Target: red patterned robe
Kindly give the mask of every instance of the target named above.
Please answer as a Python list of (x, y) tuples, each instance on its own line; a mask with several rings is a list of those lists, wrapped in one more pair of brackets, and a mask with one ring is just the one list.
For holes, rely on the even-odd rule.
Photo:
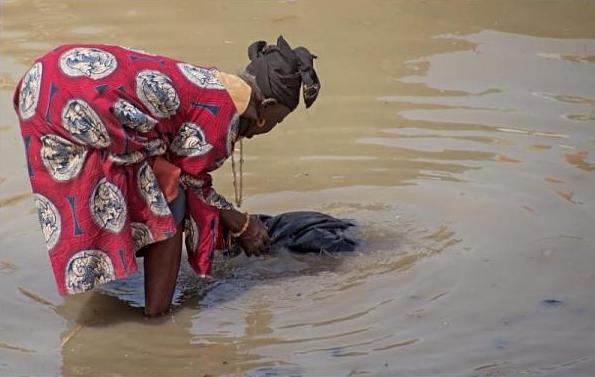
[(104, 45), (64, 45), (38, 59), (17, 86), (14, 102), (20, 120), (32, 189), (35, 194), (41, 224), (59, 291), (62, 295), (87, 291), (97, 285), (127, 276), (137, 270), (135, 252), (145, 245), (172, 237), (176, 231), (176, 224), (153, 168), (159, 159), (164, 159), (181, 170), (180, 182), (186, 194), (186, 243), (189, 261), (194, 270), (201, 275), (209, 273), (214, 252), (222, 240), (216, 203), (228, 205), (211, 187), (209, 172), (219, 167), (231, 154), (237, 137), (239, 116), (230, 95), (220, 81), (216, 68), (203, 68), (168, 58), (121, 47)]

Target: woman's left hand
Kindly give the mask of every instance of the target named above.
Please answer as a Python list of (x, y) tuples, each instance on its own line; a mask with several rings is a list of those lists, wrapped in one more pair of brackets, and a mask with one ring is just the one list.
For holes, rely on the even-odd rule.
[(250, 217), (250, 222), (246, 230), (239, 238), (240, 244), (248, 257), (253, 255), (258, 256), (268, 252), (270, 249), (270, 240), (265, 226), (255, 214)]
[[(267, 252), (270, 250), (270, 240), (268, 236), (268, 233), (264, 225), (257, 216), (252, 215), (247, 228), (244, 232), (238, 239), (240, 245), (246, 254), (248, 256), (255, 255), (257, 256)], [(219, 212), (221, 220), (225, 227), (233, 232), (239, 232), (243, 227), (247, 220), (246, 215), (234, 209), (220, 209)]]

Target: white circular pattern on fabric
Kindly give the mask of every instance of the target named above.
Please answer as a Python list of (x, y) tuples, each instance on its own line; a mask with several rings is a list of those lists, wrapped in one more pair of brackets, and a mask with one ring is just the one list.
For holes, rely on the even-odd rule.
[(157, 123), (157, 120), (146, 114), (129, 102), (122, 99), (118, 99), (113, 106), (113, 114), (119, 121), (122, 126), (129, 128), (138, 132), (144, 133), (153, 129)]
[(201, 88), (208, 89), (217, 89), (222, 90), (226, 88), (223, 85), (219, 80), (217, 76), (218, 70), (215, 68), (207, 68), (197, 67), (193, 65), (186, 63), (177, 63), (177, 67), (186, 78), (191, 82)]
[(62, 71), (67, 75), (73, 77), (87, 77), (94, 80), (100, 79), (106, 77), (116, 70), (118, 64), (115, 56), (110, 53), (100, 49), (96, 48), (77, 47), (69, 50), (63, 53), (60, 58), (59, 64)]
[(115, 274), (113, 264), (109, 256), (104, 251), (91, 249), (79, 251), (70, 258), (66, 266), (65, 273), (65, 283), (68, 293), (72, 294), (85, 292), (101, 284), (106, 283), (115, 279)]
[(211, 189), (210, 191), (204, 199), (207, 204), (218, 209), (234, 209), (234, 205), (229, 202), (221, 195), (217, 192), (215, 190)]
[(139, 151), (134, 151), (128, 154), (121, 154), (119, 155), (111, 153), (107, 157), (116, 164), (121, 165), (129, 165), (136, 164), (141, 161), (145, 159), (145, 154)]
[(199, 236), (198, 227), (194, 219), (189, 215), (186, 220), (184, 225), (186, 236), (185, 235), (187, 253), (191, 254), (195, 253), (199, 240)]
[(136, 75), (136, 94), (141, 101), (149, 110), (153, 116), (160, 118), (169, 118), (175, 114), (180, 105), (180, 101), (177, 93), (170, 78), (159, 71), (153, 70), (143, 70)]
[(57, 243), (61, 233), (61, 216), (55, 205), (46, 197), (37, 193), (35, 195), (35, 200), (38, 212), (38, 217), (47, 246), (48, 250), (51, 250)]
[(40, 91), (41, 87), (43, 67), (41, 62), (37, 62), (29, 69), (23, 78), (22, 81), (19, 94), (19, 103), (18, 105), (20, 118), (24, 120), (31, 118), (35, 113), (39, 99)]
[(205, 135), (201, 127), (194, 123), (187, 122), (182, 124), (175, 136), (170, 145), (170, 149), (177, 154), (191, 157), (204, 155), (212, 150), (213, 146), (207, 142)]
[(82, 143), (90, 145), (97, 148), (104, 148), (110, 145), (111, 140), (104, 124), (98, 115), (91, 107), (88, 103), (81, 99), (72, 99), (66, 103), (62, 111), (61, 120), (62, 118), (62, 125), (74, 138)]
[(142, 223), (138, 222), (134, 222), (130, 223), (132, 231), (132, 235), (134, 242), (134, 248), (135, 252), (139, 250), (143, 247), (149, 244), (154, 242), (154, 238), (148, 226)]
[(180, 178), (180, 181), (185, 185), (193, 190), (197, 191), (198, 192), (202, 192), (202, 190), (205, 184), (205, 180), (198, 179), (188, 174), (182, 174)]
[(114, 184), (110, 182), (105, 178), (102, 178), (94, 188), (89, 201), (90, 210), (93, 218), (97, 225), (109, 231), (116, 233), (121, 231), (126, 221), (127, 211), (127, 206), (123, 195), (120, 189)]
[(145, 152), (148, 156), (156, 156), (161, 155), (167, 152), (167, 144), (161, 139), (156, 138), (150, 140), (145, 143), (143, 143), (143, 145)]
[(151, 211), (155, 214), (159, 216), (171, 215), (171, 211), (160, 187), (158, 183), (155, 175), (150, 166), (145, 162), (140, 167), (137, 174), (137, 182), (141, 194), (147, 203)]
[(41, 137), (41, 141), (42, 145), (40, 151), (42, 161), (49, 173), (56, 181), (67, 181), (72, 179), (79, 174), (84, 164), (87, 153), (86, 147), (75, 144), (55, 134), (49, 134)]

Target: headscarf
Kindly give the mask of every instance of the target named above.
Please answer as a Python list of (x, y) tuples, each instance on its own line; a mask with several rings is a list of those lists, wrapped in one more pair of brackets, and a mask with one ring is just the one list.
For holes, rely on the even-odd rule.
[(292, 49), (282, 36), (278, 36), (277, 45), (269, 45), (264, 41), (254, 42), (248, 49), (248, 55), (251, 61), (245, 70), (255, 77), (256, 82), (265, 98), (273, 98), (293, 111), (299, 103), (299, 97), (300, 87), (303, 86), (303, 95), (306, 108), (310, 107), (317, 97), (320, 89), (320, 82), (313, 66), (313, 59), (317, 58), (304, 47)]

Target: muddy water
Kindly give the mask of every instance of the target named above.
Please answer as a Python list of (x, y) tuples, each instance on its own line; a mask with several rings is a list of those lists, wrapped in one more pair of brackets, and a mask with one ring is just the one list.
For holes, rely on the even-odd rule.
[[(161, 2), (87, 1), (0, 1), (0, 316), (0, 375), (71, 376), (335, 375), (434, 376), (593, 376), (595, 372), (595, 113), (595, 4), (585, 1), (473, 1), (359, 1)], [(245, 47), (256, 38), (273, 38), (281, 32), (293, 43), (303, 43), (321, 57), (317, 62), (324, 87), (319, 100), (309, 112), (301, 109), (270, 135), (246, 143), (246, 210), (273, 213), (296, 209), (313, 209), (359, 220), (364, 244), (355, 254), (340, 258), (281, 255), (253, 260), (240, 257), (224, 263), (215, 282), (201, 286), (188, 274), (182, 274), (183, 302), (171, 316), (155, 322), (142, 321), (139, 310), (100, 292), (62, 299), (56, 294), (26, 177), (23, 149), (10, 100), (13, 86), (35, 57), (59, 43), (82, 41), (117, 43), (235, 72), (246, 62)], [(226, 165), (216, 176), (217, 188), (232, 197), (230, 167)]]

